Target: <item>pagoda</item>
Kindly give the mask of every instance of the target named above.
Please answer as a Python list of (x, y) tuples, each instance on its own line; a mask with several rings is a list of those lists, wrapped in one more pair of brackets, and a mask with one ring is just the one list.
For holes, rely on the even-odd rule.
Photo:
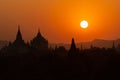
[(41, 34), (39, 29), (38, 32), (36, 36), (36, 37), (33, 38), (33, 40), (31, 40), (30, 45), (34, 48), (38, 49), (39, 50), (44, 50), (48, 49), (48, 42)]
[(17, 46), (22, 46), (26, 45), (23, 39), (22, 40), (22, 35), (20, 30), (20, 26), (18, 24), (18, 30), (15, 41), (14, 41), (12, 45)]

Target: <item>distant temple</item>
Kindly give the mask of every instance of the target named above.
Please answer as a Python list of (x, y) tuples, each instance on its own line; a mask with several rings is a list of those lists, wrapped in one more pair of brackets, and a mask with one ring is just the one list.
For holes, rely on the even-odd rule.
[[(0, 51), (3, 53), (26, 53), (30, 51), (31, 49), (38, 50), (48, 50), (48, 42), (41, 34), (39, 29), (37, 36), (33, 39), (33, 41), (32, 39), (30, 43), (25, 43), (25, 42), (22, 37), (21, 30), (20, 32), (20, 27), (18, 24), (18, 29), (15, 41), (11, 42), (9, 42), (9, 45), (5, 47)], [(7, 54), (5, 55), (9, 55), (11, 54)]]
[(72, 44), (71, 42), (70, 52), (73, 52), (77, 50), (75, 43), (74, 38), (72, 38)]
[(23, 39), (22, 40), (22, 35), (20, 30), (20, 26), (18, 24), (18, 31), (16, 36), (16, 40), (14, 41), (12, 45), (17, 46), (15, 47), (19, 46), (23, 46), (26, 45)]
[(32, 41), (31, 39), (30, 45), (34, 48), (35, 48), (39, 50), (44, 50), (48, 49), (48, 42), (41, 34), (39, 29), (38, 32), (35, 38), (34, 37)]
[[(12, 55), (12, 54), (15, 55), (13, 53), (27, 53), (29, 50), (29, 45), (26, 44), (22, 38), (22, 35), (20, 30), (20, 26), (18, 24), (18, 29), (15, 41), (11, 42), (9, 42), (9, 45), (3, 48), (1, 51), (3, 54), (4, 55)], [(12, 53), (10, 54), (7, 54), (8, 53)], [(7, 53), (5, 54), (3, 53)]]
[(76, 57), (79, 50), (77, 49), (75, 43), (74, 38), (72, 38), (72, 42), (71, 45), (68, 56), (69, 56), (69, 59), (74, 59)]

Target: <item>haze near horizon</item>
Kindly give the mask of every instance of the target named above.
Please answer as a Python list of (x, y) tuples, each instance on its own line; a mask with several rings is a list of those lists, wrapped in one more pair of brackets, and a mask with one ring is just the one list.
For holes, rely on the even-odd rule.
[[(27, 41), (30, 40), (36, 35), (39, 28), (44, 37), (49, 40), (50, 43), (70, 43), (72, 38), (74, 37), (76, 42), (84, 42), (93, 40), (97, 38), (100, 39), (111, 40), (120, 38), (120, 33), (119, 29), (120, 25), (120, 15), (119, 17), (120, 11), (119, 12), (120, 6), (120, 1), (118, 0), (78, 0), (46, 0), (42, 1), (36, 0), (0, 0), (0, 12), (1, 10), (0, 17), (0, 30), (1, 34), (0, 35), (0, 39), (4, 40), (8, 40), (12, 41), (16, 38), (15, 37), (17, 30), (18, 25), (19, 23), (21, 27), (21, 31), (23, 35), (23, 39)], [(83, 19), (84, 20), (88, 21), (89, 25), (88, 28), (84, 29), (80, 27), (80, 23)]]

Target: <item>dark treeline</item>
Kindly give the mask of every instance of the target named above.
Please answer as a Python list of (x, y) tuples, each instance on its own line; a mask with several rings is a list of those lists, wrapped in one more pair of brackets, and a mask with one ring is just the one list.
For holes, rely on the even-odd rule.
[[(70, 80), (110, 80), (108, 79), (116, 80), (120, 80), (120, 56), (120, 52), (119, 48), (115, 48), (114, 44), (113, 43), (113, 47), (108, 49), (103, 48), (99, 48), (91, 46), (91, 48), (89, 49), (78, 49), (75, 44), (74, 39), (72, 39), (71, 48), (68, 50), (66, 50), (63, 46), (59, 47), (56, 46), (55, 49), (47, 47), (48, 42), (42, 38), (42, 37), (39, 31), (37, 35), (31, 42), (31, 43), (24, 44), (24, 42), (22, 39), (21, 33), (19, 29), (17, 35), (17, 36), (15, 41), (13, 43), (9, 43), (9, 45), (0, 50), (0, 80), (45, 80), (63, 80), (61, 79)], [(41, 43), (39, 43), (39, 39)], [(41, 45), (43, 46), (38, 46)]]
[(109, 49), (102, 49), (94, 47), (90, 48), (92, 49), (81, 50), (77, 49), (72, 43), (71, 48), (68, 52), (64, 47), (60, 47), (53, 49), (51, 48), (47, 50), (41, 51), (33, 49), (29, 49), (31, 50), (27, 53), (10, 52), (2, 54), (4, 53), (1, 52), (0, 61), (0, 80), (6, 79), (5, 80), (13, 79), (16, 80), (33, 80), (37, 79), (41, 80), (59, 80), (63, 79), (70, 80), (81, 80), (79, 79), (86, 80), (99, 80), (114, 79), (112, 80), (120, 79), (119, 75), (120, 69), (120, 65), (119, 67), (120, 61), (120, 53), (113, 48)]

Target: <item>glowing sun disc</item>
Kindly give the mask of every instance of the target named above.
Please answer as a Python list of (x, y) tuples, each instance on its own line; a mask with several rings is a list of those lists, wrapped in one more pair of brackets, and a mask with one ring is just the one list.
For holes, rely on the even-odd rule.
[(81, 28), (85, 28), (84, 29), (88, 27), (88, 22), (85, 20), (81, 21), (80, 24)]

